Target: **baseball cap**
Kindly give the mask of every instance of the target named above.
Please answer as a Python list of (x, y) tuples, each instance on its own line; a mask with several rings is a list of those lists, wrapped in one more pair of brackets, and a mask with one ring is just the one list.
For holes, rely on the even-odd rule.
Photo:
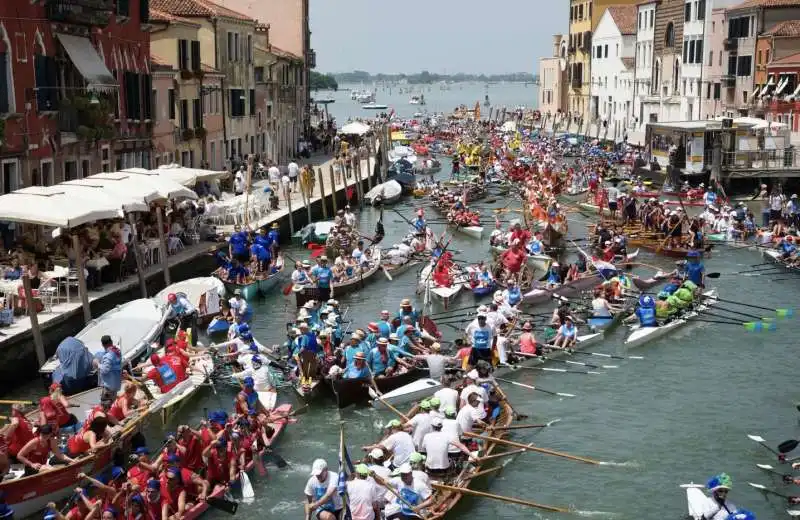
[(323, 459), (316, 459), (313, 464), (311, 474), (313, 476), (318, 476), (324, 472), (327, 468), (327, 462)]

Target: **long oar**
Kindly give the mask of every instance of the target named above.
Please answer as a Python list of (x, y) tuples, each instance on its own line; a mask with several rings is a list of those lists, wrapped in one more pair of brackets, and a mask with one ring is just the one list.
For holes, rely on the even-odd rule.
[(468, 495), (496, 500), (535, 508), (551, 512), (568, 513), (570, 510), (564, 507), (548, 505), (513, 497), (503, 496), (475, 490), (468, 488), (457, 487), (431, 482), (431, 487), (441, 490), (455, 493)]
[(545, 362), (553, 362), (574, 365), (597, 369), (597, 368), (610, 369), (618, 368), (618, 365), (602, 365), (602, 366), (581, 362), (548, 357), (546, 356), (539, 356), (535, 354), (520, 352), (516, 351), (512, 353), (515, 355), (519, 355), (524, 357), (537, 358)]
[(743, 326), (746, 330), (751, 332), (772, 331), (777, 330), (777, 325), (773, 322), (741, 322), (717, 320), (706, 320), (692, 317), (691, 322), (698, 322), (716, 324), (736, 325)]
[(485, 436), (465, 431), (464, 436), (487, 442), (492, 442), (505, 445), (516, 448), (522, 448), (526, 451), (531, 451), (560, 457), (588, 464), (597, 465), (602, 465), (601, 461), (580, 456), (572, 455), (567, 453), (534, 446), (529, 444), (525, 444), (491, 436)]
[(747, 437), (752, 440), (756, 442), (766, 449), (772, 453), (777, 456), (781, 456), (781, 453), (773, 449), (766, 444), (766, 440), (762, 437), (757, 435), (748, 434)]
[[(728, 313), (743, 317), (750, 318), (758, 320), (770, 320), (775, 318), (770, 318), (758, 316), (753, 314), (745, 313), (722, 307), (715, 305), (713, 308), (715, 311)], [(704, 313), (708, 311), (703, 311)]]
[(590, 371), (584, 370), (573, 370), (544, 367), (520, 366), (513, 365), (507, 364), (500, 364), (499, 366), (508, 368), (513, 371), (522, 370), (535, 370), (540, 371), (560, 373), (577, 374), (589, 374), (598, 375), (605, 374), (605, 372)]
[(757, 467), (767, 472), (781, 477), (785, 483), (793, 483), (793, 478), (791, 474), (787, 474), (781, 473), (774, 468), (773, 466), (765, 464), (756, 464)]
[(719, 301), (720, 302), (733, 304), (772, 312), (776, 312), (780, 317), (784, 317), (793, 316), (794, 310), (790, 308), (780, 308), (778, 309), (750, 304), (729, 300), (723, 299), (715, 296), (708, 299)]
[(526, 424), (518, 425), (502, 426), (498, 426), (492, 427), (492, 430), (498, 431), (505, 430), (531, 429), (536, 428), (546, 428), (551, 426), (562, 420), (558, 418), (548, 422), (544, 424)]
[(555, 392), (547, 390), (537, 387), (530, 385), (525, 384), (510, 380), (499, 378), (495, 378), (496, 380), (517, 386), (525, 388), (532, 390), (539, 391), (551, 395), (562, 397), (576, 397), (574, 394)]
[(595, 352), (579, 351), (571, 351), (571, 354), (589, 355), (593, 356), (602, 357), (613, 359), (617, 359), (621, 360), (628, 359), (642, 360), (645, 358), (642, 356), (620, 356), (614, 355)]
[(766, 494), (771, 494), (786, 499), (791, 503), (797, 503), (798, 500), (800, 500), (800, 497), (792, 496), (784, 494), (762, 485), (756, 483), (748, 482), (748, 485), (765, 493)]
[(790, 452), (794, 450), (800, 443), (800, 441), (794, 439), (790, 439), (785, 441), (778, 445), (778, 450), (781, 454), (785, 454)]

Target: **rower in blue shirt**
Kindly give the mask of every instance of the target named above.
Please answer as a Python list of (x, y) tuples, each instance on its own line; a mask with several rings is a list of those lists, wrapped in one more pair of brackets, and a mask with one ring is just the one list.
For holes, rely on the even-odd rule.
[(778, 248), (781, 253), (783, 258), (788, 258), (797, 251), (796, 247), (793, 243), (793, 238), (790, 236), (786, 236), (781, 238), (781, 240), (778, 245)]
[(418, 322), (419, 318), (417, 311), (413, 307), (411, 303), (410, 299), (406, 298), (401, 301), (400, 309), (396, 316), (402, 323), (404, 316), (410, 316), (412, 324), (416, 324)]
[(552, 286), (561, 284), (561, 277), (559, 271), (559, 262), (553, 262), (548, 272), (547, 279), (546, 283)]
[(370, 378), (370, 371), (366, 363), (366, 355), (362, 352), (357, 352), (354, 357), (352, 364), (348, 363), (347, 367), (344, 373), (344, 379), (366, 379)]
[(250, 273), (248, 269), (239, 263), (238, 259), (233, 259), (231, 264), (227, 271), (227, 277), (228, 281), (233, 283), (240, 284), (244, 284), (246, 280)]
[(248, 242), (248, 236), (246, 232), (242, 231), (239, 225), (235, 225), (234, 232), (229, 239), (229, 256), (232, 258), (244, 263), (249, 260)]
[(211, 251), (213, 254), (217, 267), (227, 270), (230, 265), (230, 259), (224, 250), (220, 249), (216, 246), (212, 246)]
[(655, 302), (651, 296), (647, 295), (642, 295), (639, 299), (639, 304), (635, 312), (642, 327), (655, 327), (659, 324), (657, 324), (655, 308)]
[(350, 338), (350, 342), (344, 350), (345, 361), (348, 366), (352, 365), (353, 361), (357, 354), (361, 353), (366, 355), (368, 351), (362, 341), (364, 337), (361, 330), (359, 329), (354, 331)]
[(393, 330), (390, 320), (390, 315), (388, 310), (383, 310), (381, 313), (381, 318), (378, 322), (379, 336), (387, 339)]
[(397, 355), (389, 347), (389, 341), (385, 338), (379, 338), (375, 347), (370, 350), (367, 360), (374, 376), (389, 376), (394, 373), (397, 362)]
[(417, 233), (424, 233), (426, 229), (426, 222), (424, 218), (422, 210), (419, 210), (417, 214), (417, 218), (414, 220), (413, 225)]
[(300, 351), (309, 351), (315, 354), (319, 355), (321, 349), (317, 341), (316, 335), (309, 330), (308, 324), (304, 322), (300, 324), (299, 328), (300, 334), (297, 339), (297, 341), (299, 348), (297, 354), (298, 356)]
[(380, 330), (376, 322), (370, 322), (368, 325), (368, 331), (364, 342), (370, 350), (375, 346), (380, 335)]
[(274, 251), (279, 247), (280, 241), (279, 231), (280, 227), (278, 223), (273, 222), (270, 230), (267, 235), (270, 245), (270, 249), (274, 257)]
[(268, 272), (269, 267), (271, 259), (269, 251), (262, 245), (255, 241), (250, 247), (250, 252), (251, 256), (255, 258), (258, 262), (258, 272)]
[(700, 252), (692, 250), (687, 253), (687, 257), (688, 261), (686, 267), (687, 279), (691, 281), (698, 286), (704, 287), (704, 266), (700, 259)]
[(269, 250), (271, 247), (271, 239), (267, 236), (267, 232), (265, 228), (260, 228), (257, 235), (255, 237), (254, 242), (261, 245)]
[(543, 235), (539, 232), (536, 232), (533, 238), (528, 245), (528, 252), (533, 255), (543, 254), (544, 250), (544, 245), (541, 239)]
[(324, 301), (330, 299), (331, 286), (333, 279), (333, 271), (328, 265), (328, 258), (323, 255), (320, 259), (320, 264), (312, 269), (311, 272), (312, 279), (316, 282), (320, 301)]

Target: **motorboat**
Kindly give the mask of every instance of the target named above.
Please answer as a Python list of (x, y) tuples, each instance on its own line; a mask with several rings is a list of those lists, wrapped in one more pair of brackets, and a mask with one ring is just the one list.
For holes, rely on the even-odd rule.
[(402, 185), (395, 180), (390, 180), (386, 182), (378, 185), (363, 196), (366, 202), (374, 206), (381, 205), (391, 205), (399, 201), (402, 195), (403, 188)]
[(388, 105), (382, 104), (373, 103), (370, 103), (362, 105), (362, 109), (367, 110), (384, 110), (388, 109)]
[(216, 277), (197, 277), (172, 284), (158, 293), (153, 298), (161, 305), (168, 305), (168, 295), (173, 294), (185, 296), (188, 300), (198, 311), (198, 323), (205, 323), (212, 319), (220, 310), (220, 301), (225, 295), (226, 290), (223, 282)]
[(294, 245), (304, 246), (310, 243), (317, 244), (322, 244), (326, 243), (327, 239), (335, 225), (335, 221), (322, 221), (318, 222), (314, 222), (307, 225), (292, 235), (292, 241)]

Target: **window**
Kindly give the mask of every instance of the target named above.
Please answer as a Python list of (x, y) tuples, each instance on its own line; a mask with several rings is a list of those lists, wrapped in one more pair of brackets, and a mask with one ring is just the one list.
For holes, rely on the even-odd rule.
[(248, 35), (247, 38), (247, 50), (246, 48), (247, 56), (247, 63), (252, 63), (252, 52), (253, 46), (252, 35)]
[(760, 65), (763, 63), (762, 58), (763, 58), (761, 49), (758, 51), (757, 64)]
[(234, 59), (231, 61), (239, 61), (241, 56), (240, 51), (240, 46), (239, 48), (240, 42), (239, 33), (234, 33)]
[(652, 29), (654, 26), (654, 10), (652, 10), (650, 11), (649, 22), (649, 27)]
[(769, 64), (770, 62), (770, 49), (766, 49), (765, 52), (765, 64)]
[(245, 115), (245, 101), (244, 90), (240, 89), (229, 89), (230, 101), (230, 113), (231, 117), (241, 117)]
[(747, 103), (748, 93), (747, 91), (742, 91), (742, 103), (746, 104)]
[(216, 143), (213, 141), (211, 141), (210, 146), (210, 154), (209, 152), (210, 157), (209, 158), (210, 168), (215, 169), (217, 168), (216, 153)]
[(254, 78), (256, 82), (263, 82), (264, 80), (264, 67), (255, 67), (254, 70)]
[(17, 62), (27, 63), (27, 46), (26, 37), (25, 33), (15, 33), (14, 38), (15, 49)]
[[(696, 16), (697, 20), (704, 20), (705, 18), (706, 4), (706, 0), (698, 0), (700, 1), (696, 3)], [(713, 21), (712, 24), (713, 26)]]
[(40, 180), (41, 186), (50, 186), (54, 184), (54, 173), (53, 162), (52, 158), (47, 160), (41, 160), (41, 176)]
[(152, 107), (155, 107), (155, 111), (153, 115), (153, 120), (157, 121), (161, 119), (161, 114), (159, 114), (158, 105), (158, 91), (153, 89), (151, 92), (151, 101)]
[(189, 128), (189, 111), (188, 100), (184, 99), (180, 100), (179, 111), (179, 118), (180, 116), (179, 125), (181, 130), (185, 130)]
[(198, 129), (203, 127), (202, 114), (200, 99), (192, 99), (193, 119), (194, 129)]
[(578, 18), (579, 20), (583, 20), (584, 16), (584, 8), (583, 4), (580, 4), (578, 7)]
[(34, 60), (36, 89), (36, 107), (39, 112), (44, 111), (53, 111), (58, 110), (58, 98), (57, 81), (58, 69), (56, 61), (54, 57), (40, 55), (36, 54)]
[(175, 109), (176, 102), (175, 91), (174, 89), (168, 89), (168, 120), (175, 120), (176, 116)]
[(702, 64), (703, 48), (703, 40), (697, 40), (696, 42), (695, 55), (694, 63), (701, 64)]
[(739, 56), (737, 66), (737, 75), (743, 77), (750, 76), (752, 73), (752, 56)]
[(79, 179), (80, 178), (85, 178), (91, 175), (90, 168), (90, 160), (84, 158), (81, 162), (81, 171)]
[(736, 56), (729, 56), (728, 60), (728, 64), (727, 73), (729, 75), (735, 76), (737, 72), (737, 60)]
[(638, 14), (637, 27), (638, 29), (642, 29), (642, 12), (639, 12)]
[(619, 45), (617, 42), (615, 52), (615, 57), (619, 57)]
[(250, 89), (249, 92), (249, 115), (255, 115), (256, 110), (255, 93), (255, 89)]
[(688, 59), (689, 54), (688, 52), (689, 42), (685, 40), (684, 39), (683, 46), (683, 61), (688, 64)]
[(711, 83), (707, 83), (706, 95), (706, 99), (711, 99), (711, 93), (712, 85)]
[[(0, 113), (6, 113), (10, 112), (11, 103), (10, 102), (11, 96), (10, 87), (12, 83), (8, 80), (11, 78), (11, 65), (9, 61), (9, 55), (5, 52), (0, 52)], [(0, 40), (0, 44), (2, 44), (2, 40)]]
[(153, 117), (154, 108), (153, 99), (151, 95), (152, 91), (152, 76), (147, 74), (140, 75), (142, 83), (139, 92), (139, 99), (141, 100), (142, 108), (142, 119), (151, 120)]
[(721, 97), (721, 84), (719, 83), (714, 83), (714, 85), (713, 96), (715, 100), (719, 100)]
[(178, 42), (178, 64), (180, 70), (189, 70), (188, 59), (189, 61), (188, 41), (184, 39), (180, 39)]
[(598, 45), (596, 48), (596, 58), (602, 58), (602, 47)]
[(235, 60), (234, 34), (231, 32), (227, 32), (227, 57), (229, 62)]
[(747, 38), (750, 34), (750, 17), (731, 18), (728, 28), (728, 38)]
[(201, 71), (200, 41), (191, 41), (191, 70), (196, 71)]
[(78, 165), (77, 161), (64, 161), (64, 181), (74, 180), (78, 179)]
[(604, 45), (604, 58), (608, 58), (608, 44)]
[(18, 164), (16, 160), (6, 160), (2, 162), (2, 193), (7, 194), (18, 189)]
[(666, 47), (674, 47), (675, 41), (674, 26), (672, 22), (669, 22), (666, 27), (664, 43)]
[(710, 66), (712, 66), (713, 62), (713, 50), (711, 51), (709, 51), (708, 61), (707, 65)]
[(684, 21), (687, 22), (691, 21), (691, 2), (686, 2), (685, 5), (685, 14)]
[(722, 67), (723, 55), (724, 53), (720, 51), (718, 55), (718, 66)]

